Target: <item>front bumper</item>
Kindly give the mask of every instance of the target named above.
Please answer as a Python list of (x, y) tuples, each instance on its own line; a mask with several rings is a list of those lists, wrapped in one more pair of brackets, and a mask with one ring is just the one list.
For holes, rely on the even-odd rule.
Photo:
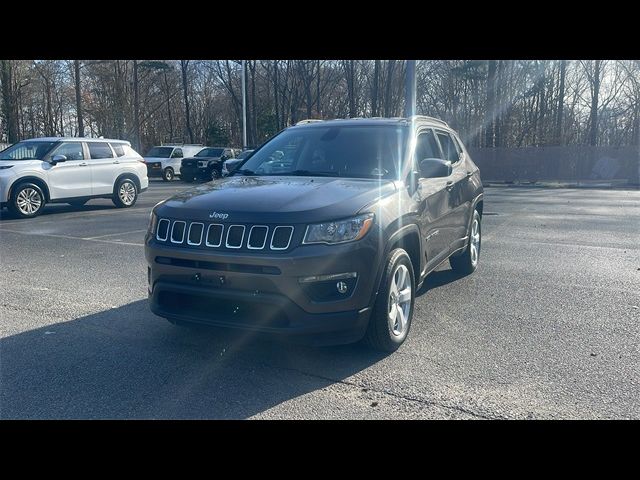
[(167, 319), (197, 323), (285, 336), (296, 341), (317, 345), (327, 345), (351, 343), (360, 340), (365, 334), (370, 314), (370, 308), (343, 312), (310, 314), (282, 295), (269, 294), (227, 289), (214, 289), (161, 281), (156, 283), (150, 298), (150, 307), (152, 312)]
[(181, 166), (181, 177), (186, 178), (202, 178), (200, 179), (210, 178), (211, 174), (211, 167), (203, 168), (197, 167)]
[[(372, 234), (361, 241), (343, 245), (303, 245), (285, 254), (212, 252), (161, 245), (148, 238), (145, 243), (145, 253), (149, 268), (149, 295), (152, 312), (165, 318), (288, 335), (316, 344), (350, 343), (363, 337), (366, 329), (376, 288), (377, 267), (380, 263), (376, 237)], [(316, 290), (312, 292), (299, 282), (300, 277), (341, 273), (358, 272), (357, 280), (350, 285), (350, 290), (342, 296), (315, 298)]]

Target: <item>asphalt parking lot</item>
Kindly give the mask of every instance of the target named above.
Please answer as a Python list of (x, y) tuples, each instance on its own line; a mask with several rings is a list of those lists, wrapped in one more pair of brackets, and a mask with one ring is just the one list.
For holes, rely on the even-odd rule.
[(146, 269), (142, 244), (151, 206), (188, 185), (178, 182), (153, 182), (133, 209), (118, 210), (107, 200), (93, 200), (83, 208), (52, 204), (35, 220), (15, 220), (4, 211), (0, 221), (0, 261), (2, 268), (0, 295), (0, 418), (341, 418), (459, 418), (640, 418), (640, 191), (492, 187), (486, 190), (481, 263), (477, 273), (460, 279), (452, 274), (447, 264), (431, 275), (418, 296), (411, 335), (400, 351), (386, 357), (357, 345), (319, 348), (283, 344), (249, 334), (210, 329), (184, 330), (154, 316), (147, 308)]

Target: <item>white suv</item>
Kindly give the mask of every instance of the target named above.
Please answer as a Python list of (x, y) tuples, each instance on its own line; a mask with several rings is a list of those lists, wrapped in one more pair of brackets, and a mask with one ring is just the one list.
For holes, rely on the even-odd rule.
[(152, 147), (147, 153), (144, 158), (148, 168), (147, 173), (149, 177), (161, 177), (165, 181), (171, 181), (177, 176), (181, 176), (181, 163), (183, 158), (188, 157), (193, 157), (206, 147), (202, 145), (179, 144), (181, 145), (164, 145)]
[(91, 198), (110, 198), (117, 207), (125, 208), (135, 205), (138, 194), (148, 188), (147, 168), (141, 156), (131, 148), (130, 143), (123, 140), (51, 137), (25, 140), (15, 144), (0, 152), (0, 204), (7, 207), (15, 215), (25, 218), (34, 217), (41, 213), (45, 203), (51, 202), (83, 205)]

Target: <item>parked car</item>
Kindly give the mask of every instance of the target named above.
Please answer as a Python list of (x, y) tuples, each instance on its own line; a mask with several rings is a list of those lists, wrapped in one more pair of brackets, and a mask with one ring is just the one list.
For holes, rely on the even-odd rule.
[(373, 348), (393, 352), (404, 342), (412, 324), (415, 296), (426, 276), (447, 259), (454, 271), (468, 275), (476, 270), (480, 258), (483, 191), (480, 174), (456, 132), (443, 121), (422, 116), (407, 118), (332, 120), (289, 127), (256, 150), (244, 164), (227, 177), (171, 197), (154, 207), (145, 241), (151, 311), (181, 326), (193, 322), (282, 334), (317, 344), (346, 343), (363, 339)]
[(222, 170), (224, 161), (235, 157), (236, 152), (233, 148), (227, 147), (207, 147), (198, 152), (195, 156), (183, 159), (181, 165), (182, 179), (187, 182), (191, 182), (198, 179), (207, 181), (214, 180), (222, 176)]
[(127, 141), (107, 139), (49, 137), (24, 140), (0, 152), (0, 202), (14, 214), (22, 218), (34, 217), (40, 214), (46, 203), (68, 203), (74, 205), (83, 205), (92, 198), (110, 198), (117, 207), (125, 208), (135, 205), (139, 193), (148, 189), (147, 171), (143, 159)]
[(222, 176), (228, 176), (239, 165), (253, 153), (254, 149), (247, 149), (238, 154), (235, 158), (230, 159), (226, 160), (223, 164), (222, 171)]
[(183, 158), (193, 156), (205, 148), (203, 145), (193, 145), (181, 144), (179, 145), (165, 145), (152, 147), (147, 153), (144, 158), (147, 165), (147, 173), (149, 177), (160, 177), (165, 181), (171, 181), (177, 176), (181, 176), (181, 163)]

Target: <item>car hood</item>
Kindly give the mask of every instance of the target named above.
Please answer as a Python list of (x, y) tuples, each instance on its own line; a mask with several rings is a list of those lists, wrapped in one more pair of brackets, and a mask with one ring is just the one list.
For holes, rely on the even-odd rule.
[(214, 213), (230, 215), (223, 220), (227, 222), (263, 223), (308, 223), (348, 217), (356, 214), (364, 207), (396, 190), (394, 183), (390, 180), (313, 177), (271, 176), (264, 177), (231, 176), (184, 191), (166, 200), (156, 208), (156, 212), (160, 217), (181, 218), (192, 220), (210, 221)]
[(190, 160), (203, 161), (218, 160), (220, 159), (219, 155), (218, 157), (204, 157), (200, 156), (202, 157), (186, 157), (182, 160)]
[(39, 166), (46, 162), (41, 160), (33, 159), (35, 160), (0, 160), (0, 166), (10, 166), (8, 165), (24, 167)]

